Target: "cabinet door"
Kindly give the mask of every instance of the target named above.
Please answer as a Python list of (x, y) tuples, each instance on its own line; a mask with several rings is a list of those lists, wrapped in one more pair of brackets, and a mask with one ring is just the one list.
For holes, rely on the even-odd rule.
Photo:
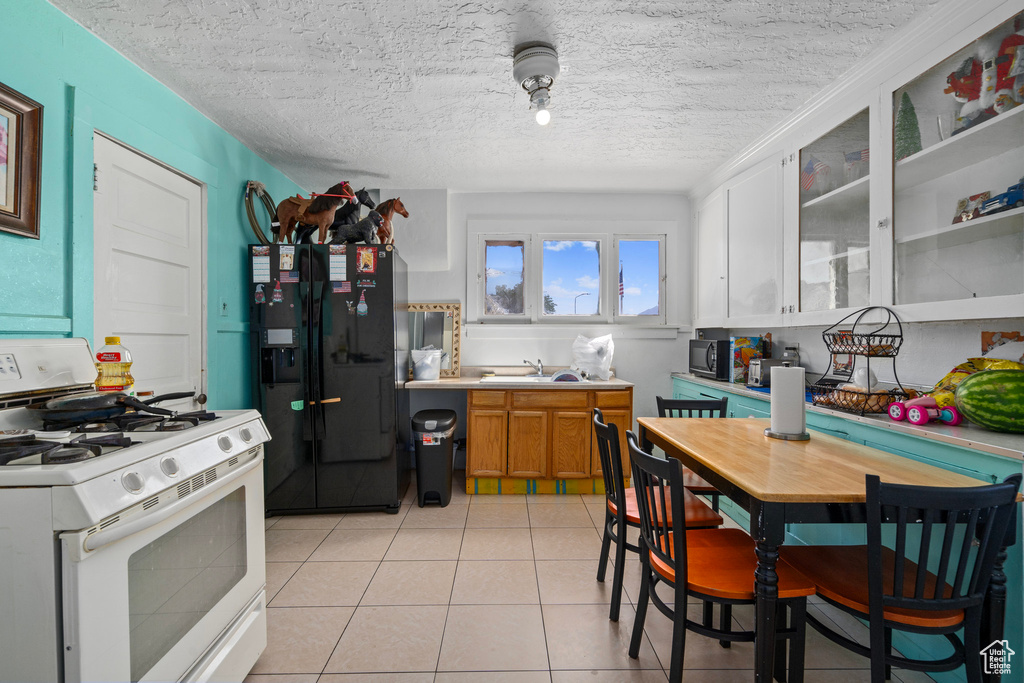
[(590, 411), (554, 411), (551, 416), (552, 424), (552, 440), (551, 444), (552, 460), (552, 478), (580, 478), (589, 477), (591, 472), (591, 446), (592, 420)]
[(538, 410), (515, 410), (509, 412), (508, 453), (508, 477), (541, 478), (547, 477), (547, 458), (549, 437), (548, 422), (548, 411)]
[(507, 471), (508, 413), (503, 410), (470, 410), (468, 415), (467, 446), (467, 477), (494, 477), (505, 476)]
[[(607, 424), (615, 424), (619, 434), (619, 449), (623, 466), (623, 473), (626, 480), (631, 477), (629, 454), (625, 435), (627, 430), (632, 429), (632, 415), (630, 410), (615, 410), (603, 409), (602, 413)], [(603, 476), (603, 470), (601, 464), (600, 455), (596, 441), (596, 435), (591, 428), (591, 475), (595, 477)]]
[(726, 230), (724, 197), (722, 192), (716, 192), (701, 205), (697, 212), (693, 271), (695, 286), (695, 299), (694, 316), (695, 326), (723, 326), (725, 319), (725, 268)]
[(781, 152), (742, 175), (727, 188), (728, 259), (728, 318), (731, 326), (743, 323), (757, 324), (778, 322), (781, 318), (782, 214)]

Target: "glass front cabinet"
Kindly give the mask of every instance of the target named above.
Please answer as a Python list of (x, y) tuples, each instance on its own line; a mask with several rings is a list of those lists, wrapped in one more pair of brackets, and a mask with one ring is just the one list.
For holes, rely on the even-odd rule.
[(839, 100), (826, 114), (811, 117), (806, 127), (792, 127), (789, 150), (783, 158), (785, 225), (783, 262), (784, 292), (776, 322), (787, 325), (830, 324), (846, 313), (871, 305), (895, 306), (903, 320), (937, 320), (1015, 317), (1024, 314), (1024, 12), (1007, 4), (972, 23), (944, 28), (911, 52), (917, 56), (887, 63), (880, 85)]
[(892, 91), (893, 178), (893, 299), (895, 304), (938, 304), (960, 311), (968, 301), (975, 314), (955, 317), (976, 317), (994, 301), (1003, 315), (1015, 315), (998, 302), (1016, 302), (1016, 315), (1024, 311), (1018, 297), (1024, 293), (1024, 111), (1024, 12), (996, 27)]

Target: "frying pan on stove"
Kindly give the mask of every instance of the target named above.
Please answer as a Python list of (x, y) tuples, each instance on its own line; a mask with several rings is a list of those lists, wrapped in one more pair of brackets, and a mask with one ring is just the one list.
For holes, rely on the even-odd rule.
[(161, 401), (193, 397), (195, 392), (179, 392), (161, 395), (144, 402), (121, 392), (91, 392), (50, 400), (43, 404), (28, 406), (28, 410), (44, 421), (53, 422), (97, 421), (110, 419), (122, 415), (130, 408), (142, 413), (174, 416), (175, 412), (151, 405)]

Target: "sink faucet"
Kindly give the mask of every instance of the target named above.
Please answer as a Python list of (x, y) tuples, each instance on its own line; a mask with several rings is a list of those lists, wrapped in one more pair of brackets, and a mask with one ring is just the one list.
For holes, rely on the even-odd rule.
[(533, 363), (528, 360), (524, 360), (523, 362), (529, 365), (535, 369), (538, 375), (543, 375), (544, 371), (543, 368), (543, 364), (539, 358), (536, 364)]

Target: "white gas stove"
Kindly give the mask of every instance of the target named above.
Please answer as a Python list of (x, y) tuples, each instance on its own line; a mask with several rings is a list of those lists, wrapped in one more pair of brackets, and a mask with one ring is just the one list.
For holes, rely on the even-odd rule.
[(44, 423), (44, 402), (89, 391), (96, 374), (87, 341), (79, 339), (54, 340), (0, 340), (0, 613), (10, 616), (0, 621), (0, 681), (155, 680), (242, 680), (266, 644), (264, 581), (262, 443), (271, 438), (257, 411), (220, 411), (186, 419), (128, 413), (116, 422), (90, 428), (125, 430), (112, 433), (78, 433), (78, 425)]

